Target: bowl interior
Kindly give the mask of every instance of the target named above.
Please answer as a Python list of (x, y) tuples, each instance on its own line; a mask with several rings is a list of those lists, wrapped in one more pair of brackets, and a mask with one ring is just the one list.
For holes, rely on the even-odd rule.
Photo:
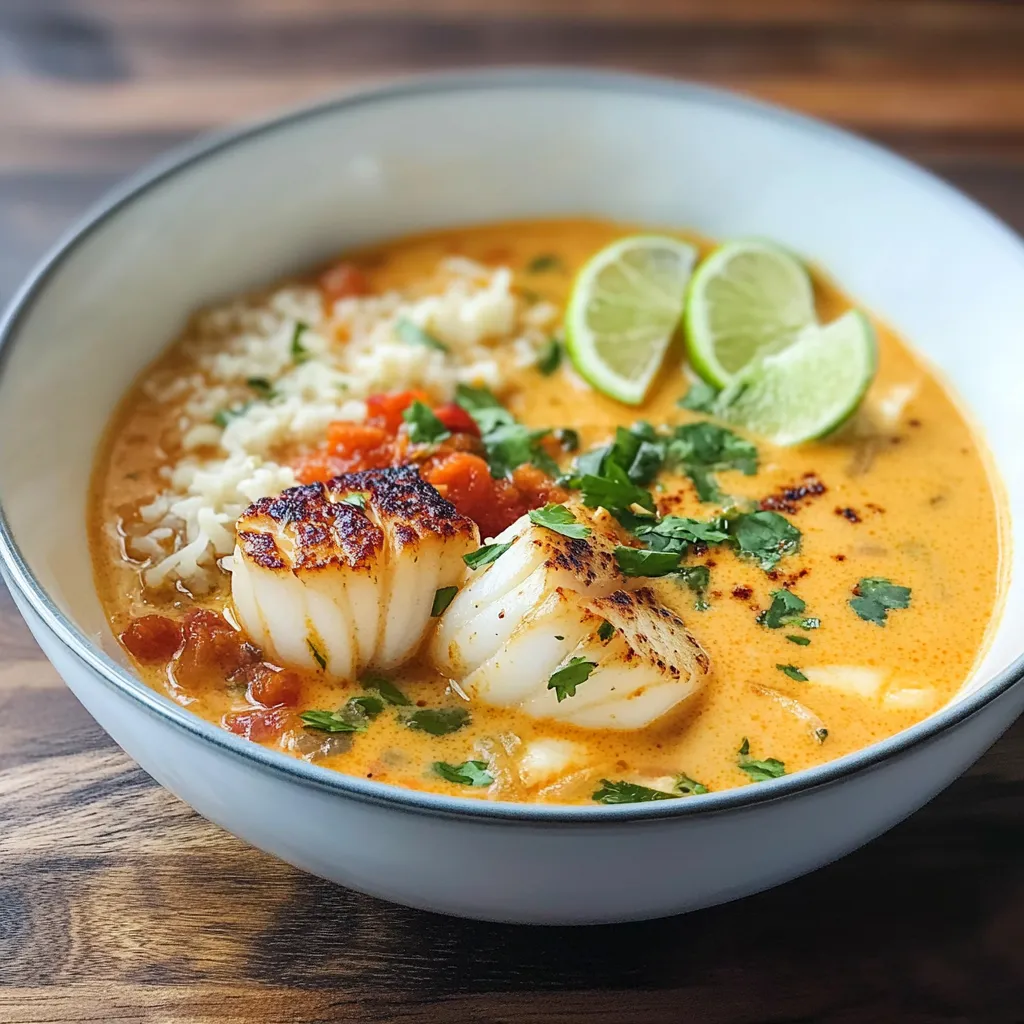
[[(865, 306), (889, 320), (952, 381), (986, 435), (1008, 495), (1008, 535), (1024, 522), (1024, 458), (1017, 391), (1024, 326), (1024, 248), (1006, 228), (944, 185), (873, 147), (812, 122), (701, 88), (607, 76), (515, 72), (462, 77), (399, 87), (317, 108), (194, 151), (191, 158), (150, 177), (142, 189), (126, 193), (50, 264), (10, 323), (0, 390), (0, 495), (8, 525), (25, 564), (57, 606), (85, 633), (118, 658), (94, 592), (83, 513), (96, 444), (116, 403), (139, 371), (170, 341), (196, 306), (272, 280), (355, 244), (427, 228), (484, 220), (579, 213), (693, 228), (714, 237), (764, 234), (823, 264)], [(1012, 544), (1006, 604), (990, 648), (964, 693), (983, 685), (1021, 654), (1015, 623), (1024, 620), (1024, 573), (1016, 570), (1023, 544)]]

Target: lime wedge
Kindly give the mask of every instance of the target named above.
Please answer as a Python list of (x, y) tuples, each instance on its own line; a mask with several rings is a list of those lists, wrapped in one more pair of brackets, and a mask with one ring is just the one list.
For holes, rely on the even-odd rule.
[(877, 350), (874, 330), (866, 317), (858, 311), (851, 310), (826, 326), (811, 325), (802, 329), (794, 343), (782, 351), (767, 356), (750, 366), (719, 396), (714, 411), (717, 416), (779, 445), (788, 446), (824, 436), (837, 428), (853, 413), (873, 380), (877, 366)]
[(641, 235), (624, 238), (601, 250), (585, 264), (575, 280), (566, 313), (565, 326), (567, 350), (577, 371), (597, 390), (626, 404), (641, 404), (681, 320), (686, 289), (697, 254), (695, 247), (672, 237)]
[(785, 250), (768, 242), (757, 240), (741, 240), (722, 245), (702, 262), (694, 274), (686, 304), (685, 322), (687, 353), (694, 368), (704, 379), (722, 388), (754, 361), (790, 346), (804, 327), (816, 321), (813, 288), (809, 274), (802, 264)]

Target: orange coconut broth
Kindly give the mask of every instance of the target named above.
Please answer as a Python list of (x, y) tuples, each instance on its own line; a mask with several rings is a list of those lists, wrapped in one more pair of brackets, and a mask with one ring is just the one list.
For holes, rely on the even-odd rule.
[[(919, 721), (949, 701), (968, 677), (981, 649), (997, 598), (999, 575), (999, 516), (983, 450), (941, 383), (890, 330), (879, 323), (880, 371), (860, 415), (835, 439), (782, 450), (757, 440), (761, 468), (754, 477), (729, 471), (718, 474), (723, 491), (781, 510), (802, 533), (802, 550), (783, 559), (773, 577), (724, 548), (713, 548), (695, 560), (710, 566), (710, 609), (696, 611), (690, 591), (669, 580), (651, 581), (662, 601), (680, 615), (710, 656), (711, 672), (702, 692), (642, 732), (589, 731), (482, 705), (471, 706), (471, 724), (447, 736), (433, 736), (409, 729), (391, 708), (318, 762), (350, 774), (420, 789), (480, 798), (589, 802), (600, 778), (640, 780), (685, 774), (716, 791), (752, 782), (737, 764), (740, 742), (747, 737), (752, 758), (778, 758), (789, 774), (855, 751)], [(153, 611), (179, 618), (199, 605), (231, 616), (228, 580), (198, 603), (179, 591), (163, 597), (142, 591), (137, 564), (126, 560), (116, 523), (161, 488), (156, 469), (176, 453), (173, 423), (135, 387), (117, 416), (97, 467), (90, 519), (97, 584), (115, 635), (136, 616)], [(439, 259), (452, 253), (513, 269), (520, 294), (565, 304), (574, 273), (591, 254), (631, 229), (595, 221), (574, 220), (504, 224), (418, 236), (350, 256), (370, 292), (405, 287), (431, 275)], [(521, 370), (502, 400), (527, 425), (577, 429), (583, 449), (608, 440), (616, 427), (641, 418), (658, 425), (675, 425), (703, 418), (676, 406), (688, 387), (678, 354), (673, 356), (641, 409), (629, 409), (588, 389), (565, 364), (549, 377), (532, 368)], [(586, 748), (588, 768), (549, 792), (529, 790), (517, 779), (515, 751), (538, 737), (568, 738)], [(226, 683), (188, 686), (167, 665), (137, 665), (145, 680), (215, 724), (253, 709), (243, 687)], [(861, 577), (884, 577), (913, 590), (909, 609), (891, 611), (884, 628), (858, 617), (848, 603)], [(798, 628), (768, 629), (757, 623), (774, 590), (790, 586), (821, 624), (801, 647), (786, 638)], [(855, 666), (882, 672), (881, 692), (863, 697), (848, 689), (795, 680), (779, 667)], [(700, 503), (686, 478), (663, 475), (654, 491), (661, 512), (708, 519), (715, 507)], [(419, 666), (408, 666), (392, 678), (421, 707), (458, 701), (442, 678)], [(296, 710), (337, 708), (361, 687), (301, 676)], [(471, 758), (489, 758), (498, 783), (487, 789), (445, 782), (431, 767), (438, 760), (456, 764)], [(302, 757), (316, 746), (293, 712), (287, 710), (264, 742)], [(819, 276), (815, 283), (820, 317), (831, 320), (851, 304), (833, 285)], [(872, 410), (894, 387), (913, 390), (897, 421), (882, 427)], [(825, 741), (777, 695), (797, 699), (828, 728)], [(538, 272), (529, 268), (539, 255), (557, 256)], [(173, 349), (158, 366), (163, 372), (181, 358)]]

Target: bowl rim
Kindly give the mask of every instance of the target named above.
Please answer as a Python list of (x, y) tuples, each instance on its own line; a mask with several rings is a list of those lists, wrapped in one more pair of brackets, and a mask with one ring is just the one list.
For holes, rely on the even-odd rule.
[[(841, 782), (852, 775), (872, 770), (943, 734), (973, 716), (1024, 678), (1024, 653), (972, 694), (893, 736), (819, 766), (773, 780), (685, 799), (613, 806), (538, 804), (491, 801), (424, 792), (327, 769), (233, 735), (150, 688), (106, 653), (59, 608), (32, 573), (12, 534), (0, 495), (0, 568), (5, 579), (56, 640), (109, 689), (130, 699), (149, 715), (212, 745), (255, 768), (344, 797), (414, 813), (487, 822), (525, 822), (566, 826), (671, 818), (691, 818), (744, 809)], [(288, 126), (325, 115), (431, 95), (518, 90), (565, 89), (687, 101), (744, 112), (832, 142), (882, 163), (997, 231), (1018, 252), (1024, 272), (1024, 245), (1014, 232), (986, 208), (927, 170), (849, 131), (757, 99), (701, 84), (641, 74), (554, 67), (524, 67), (448, 72), (411, 76), (342, 93), (231, 128), (205, 134), (174, 148), (112, 188), (71, 225), (28, 274), (0, 317), (0, 378), (18, 339), (18, 329), (66, 258), (96, 230), (164, 181), (221, 151)]]

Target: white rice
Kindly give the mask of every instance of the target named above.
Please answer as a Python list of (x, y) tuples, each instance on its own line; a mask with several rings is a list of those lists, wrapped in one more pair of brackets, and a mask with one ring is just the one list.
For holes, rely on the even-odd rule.
[[(143, 580), (152, 588), (180, 584), (193, 593), (203, 593), (216, 583), (219, 562), (234, 548), (234, 523), (247, 506), (260, 497), (274, 495), (297, 482), (291, 468), (273, 460), (282, 446), (316, 446), (332, 420), (362, 420), (366, 414), (365, 397), (378, 392), (421, 387), (439, 401), (451, 400), (458, 382), (486, 385), (500, 394), (509, 368), (530, 365), (549, 338), (559, 311), (549, 303), (527, 305), (511, 291), (512, 273), (506, 267), (494, 270), (460, 257), (443, 260), (430, 284), (418, 294), (389, 293), (338, 300), (326, 317), (318, 289), (288, 286), (258, 300), (236, 300), (200, 314), (186, 348), (196, 371), (169, 379), (150, 379), (143, 391), (155, 403), (177, 405), (183, 458), (160, 469), (168, 488), (138, 510), (139, 520), (127, 536), (129, 554), (147, 562)], [(400, 320), (408, 320), (444, 342), (447, 352), (403, 341), (395, 331)], [(274, 389), (270, 398), (261, 397), (246, 383), (258, 377)], [(293, 338), (300, 322), (304, 362), (294, 359)], [(214, 419), (232, 409), (223, 427)]]

